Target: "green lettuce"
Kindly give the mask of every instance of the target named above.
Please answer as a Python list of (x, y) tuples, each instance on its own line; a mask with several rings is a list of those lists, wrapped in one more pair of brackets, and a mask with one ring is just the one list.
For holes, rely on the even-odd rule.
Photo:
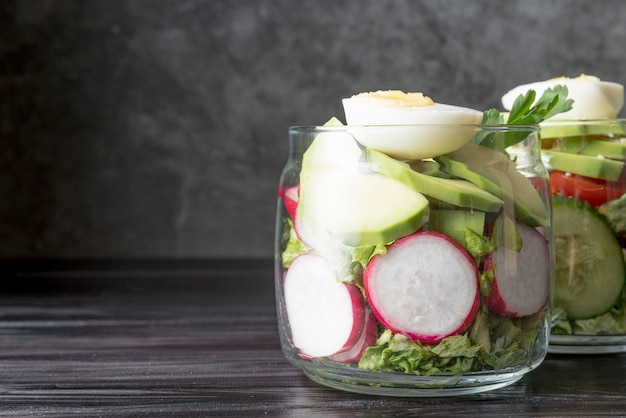
[(412, 340), (401, 334), (395, 334), (389, 330), (384, 330), (378, 339), (375, 346), (367, 347), (357, 367), (372, 371), (391, 371), (409, 373), (419, 375), (429, 375), (437, 373), (458, 374), (489, 369), (497, 370), (513, 366), (525, 364), (537, 341), (537, 329), (540, 321), (545, 321), (545, 310), (533, 316), (522, 318), (508, 318), (492, 315), (485, 311), (479, 311), (471, 328), (464, 334), (455, 335), (445, 338), (437, 344), (429, 345)]
[(285, 247), (281, 255), (282, 264), (284, 268), (288, 268), (297, 256), (309, 252), (310, 248), (301, 241), (297, 236), (291, 219), (287, 219), (286, 224), (283, 228), (283, 234), (282, 241), (286, 242)]
[(283, 228), (283, 235), (284, 249), (281, 255), (283, 268), (288, 268), (296, 257), (303, 254), (316, 252), (327, 260), (337, 275), (338, 281), (360, 285), (362, 280), (362, 270), (376, 254), (386, 254), (387, 248), (385, 244), (359, 246), (355, 247), (348, 246), (339, 242), (335, 242), (324, 248), (319, 249), (315, 251), (300, 240), (295, 232), (295, 228), (291, 219), (287, 219), (286, 224)]
[(602, 205), (598, 208), (598, 212), (604, 216), (616, 235), (626, 235), (626, 193), (619, 198), (608, 202)]
[(376, 345), (372, 347), (368, 347), (358, 363), (358, 367), (373, 371), (392, 371), (422, 375), (428, 375), (436, 373), (462, 373), (472, 370), (480, 347), (472, 344), (467, 335), (457, 335), (446, 338), (436, 345), (424, 345), (401, 334), (394, 334), (389, 330), (385, 330), (379, 338)]

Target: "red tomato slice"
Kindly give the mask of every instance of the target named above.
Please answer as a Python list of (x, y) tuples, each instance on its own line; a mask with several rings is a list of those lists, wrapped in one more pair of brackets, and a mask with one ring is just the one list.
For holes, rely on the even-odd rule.
[(550, 174), (550, 183), (552, 193), (572, 197), (583, 200), (596, 207), (622, 196), (626, 191), (626, 181), (620, 181), (614, 182), (567, 173), (559, 171), (552, 171)]

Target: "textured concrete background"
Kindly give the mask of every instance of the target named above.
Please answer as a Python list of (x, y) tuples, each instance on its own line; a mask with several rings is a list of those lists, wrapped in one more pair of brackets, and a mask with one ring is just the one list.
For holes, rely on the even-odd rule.
[(0, 8), (0, 258), (27, 257), (65, 258), (156, 257), (168, 258), (271, 257), (273, 249), (275, 200), (279, 175), (287, 158), (287, 126), (320, 124), (333, 115), (342, 116), (340, 98), (363, 91), (394, 88), (425, 92), (439, 102), (483, 108), (498, 107), (501, 94), (517, 84), (563, 75), (594, 74), (604, 79), (626, 84), (626, 1), (540, 0), (511, 1), (369, 0), (360, 1), (322, 0), (142, 0), (2, 0)]

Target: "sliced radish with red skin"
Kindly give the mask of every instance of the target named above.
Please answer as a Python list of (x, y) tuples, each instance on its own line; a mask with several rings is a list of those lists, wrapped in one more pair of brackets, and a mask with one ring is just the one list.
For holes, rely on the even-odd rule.
[(386, 254), (373, 257), (364, 272), (364, 285), (369, 303), (375, 315), (382, 325), (394, 332), (403, 334), (412, 339), (428, 344), (438, 343), (445, 337), (463, 332), (472, 324), (480, 306), (478, 272), (474, 261), (469, 253), (449, 237), (436, 231), (419, 231), (397, 241), (389, 246)]
[(332, 268), (324, 258), (310, 254), (303, 254), (295, 258), (285, 275), (284, 292), (285, 303), (294, 345), (301, 350), (301, 354), (307, 357), (326, 357), (353, 347), (360, 338), (365, 322), (366, 307), (362, 294), (357, 286), (338, 282)]
[(297, 214), (297, 212), (293, 219), (294, 221), (294, 227), (296, 235), (304, 244), (311, 248), (317, 249), (321, 249), (322, 247), (321, 239), (319, 237), (317, 238), (311, 233), (306, 225)]
[(548, 300), (550, 265), (550, 260), (548, 244), (543, 235), (535, 229), (520, 222), (515, 222), (522, 241), (521, 251), (517, 252), (502, 246), (485, 257), (484, 271), (493, 270), (494, 276), (490, 295), (483, 298), (485, 303), (492, 312), (499, 315), (517, 317), (532, 315), (545, 306)]
[(365, 324), (358, 341), (355, 344), (352, 348), (330, 356), (329, 359), (335, 361), (343, 363), (355, 363), (359, 361), (364, 352), (367, 347), (375, 345), (377, 337), (378, 328), (376, 318), (372, 312), (368, 310), (366, 317)]
[(291, 219), (295, 219), (296, 211), (299, 198), (299, 186), (294, 186), (288, 188), (284, 190), (283, 197), (283, 201), (286, 209)]

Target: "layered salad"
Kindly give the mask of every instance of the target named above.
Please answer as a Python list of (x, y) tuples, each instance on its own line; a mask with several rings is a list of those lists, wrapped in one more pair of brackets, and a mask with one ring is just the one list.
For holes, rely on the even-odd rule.
[(556, 258), (553, 335), (605, 335), (626, 334), (625, 250), (626, 246), (626, 175), (624, 168), (626, 157), (626, 121), (616, 119), (624, 103), (624, 89), (621, 84), (603, 81), (594, 76), (582, 75), (574, 78), (562, 77), (520, 86), (505, 95), (502, 100), (505, 107), (512, 106), (513, 96), (531, 87), (539, 92), (556, 84), (566, 85), (574, 102), (571, 110), (551, 118), (542, 124), (542, 155), (549, 170), (553, 207), (553, 228)]
[[(301, 359), (335, 363), (371, 371), (389, 371), (422, 375), (476, 372), (537, 364), (545, 354), (549, 324), (550, 251), (549, 246), (550, 209), (547, 173), (542, 168), (522, 174), (511, 148), (523, 146), (524, 139), (537, 133), (535, 124), (571, 108), (566, 87), (556, 85), (537, 98), (533, 90), (520, 95), (507, 116), (493, 109), (484, 112), (436, 102), (423, 94), (393, 90), (362, 93), (343, 99), (346, 123), (334, 117), (316, 131), (301, 158), (283, 174), (279, 196), (280, 235), (277, 240), (277, 255), (280, 271), (277, 286), (279, 319), (284, 323), (283, 349)], [(512, 123), (512, 129), (497, 124)]]

